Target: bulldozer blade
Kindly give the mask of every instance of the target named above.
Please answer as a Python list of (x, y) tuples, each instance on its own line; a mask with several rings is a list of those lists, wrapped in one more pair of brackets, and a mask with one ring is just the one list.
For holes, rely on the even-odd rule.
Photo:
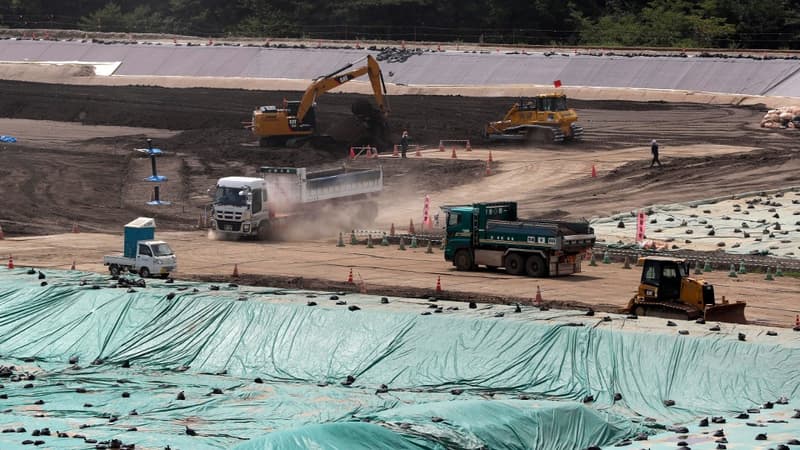
[(708, 307), (705, 311), (705, 320), (710, 321), (746, 324), (745, 312), (746, 304), (745, 302), (737, 302), (735, 303), (731, 303), (719, 304)]

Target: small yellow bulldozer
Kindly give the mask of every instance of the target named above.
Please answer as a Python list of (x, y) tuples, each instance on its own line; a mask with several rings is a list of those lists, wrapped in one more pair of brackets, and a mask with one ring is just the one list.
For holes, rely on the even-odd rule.
[(581, 139), (584, 131), (582, 127), (577, 124), (578, 116), (574, 110), (567, 108), (567, 99), (564, 94), (556, 93), (538, 95), (527, 99), (522, 98), (510, 108), (502, 120), (488, 123), (483, 131), (484, 138), (491, 141), (520, 141), (544, 144), (549, 143), (557, 143)]
[(625, 312), (639, 316), (650, 316), (692, 320), (702, 318), (709, 321), (736, 323), (747, 323), (744, 312), (747, 303), (740, 301), (730, 303), (723, 298), (718, 304), (715, 299), (714, 286), (701, 279), (689, 277), (689, 264), (685, 259), (668, 257), (650, 256), (639, 259), (642, 264), (641, 281), (636, 295), (629, 302)]

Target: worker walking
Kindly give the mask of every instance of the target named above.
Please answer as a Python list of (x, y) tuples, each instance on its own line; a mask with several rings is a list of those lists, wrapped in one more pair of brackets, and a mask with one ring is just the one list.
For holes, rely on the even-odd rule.
[(408, 132), (404, 130), (401, 137), (401, 158), (407, 158), (406, 154), (409, 146), (409, 137)]
[(659, 147), (657, 142), (654, 138), (651, 142), (651, 147), (652, 159), (650, 167), (652, 168), (656, 162), (660, 168), (661, 164), (659, 160)]

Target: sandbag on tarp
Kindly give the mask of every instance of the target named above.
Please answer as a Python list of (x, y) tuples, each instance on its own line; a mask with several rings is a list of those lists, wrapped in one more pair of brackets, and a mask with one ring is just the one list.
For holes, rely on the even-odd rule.
[[(610, 417), (623, 416), (634, 422), (648, 416), (663, 424), (686, 423), (702, 415), (733, 413), (782, 396), (800, 397), (800, 349), (800, 334), (784, 333), (771, 338), (749, 333), (747, 341), (737, 341), (737, 331), (759, 333), (755, 327), (725, 326), (730, 332), (711, 333), (706, 325), (686, 324), (692, 335), (681, 337), (659, 319), (605, 321), (576, 312), (527, 309), (495, 318), (499, 306), (444, 311), (441, 315), (420, 316), (420, 301), (408, 300), (382, 305), (379, 297), (346, 294), (349, 304), (359, 303), (361, 310), (353, 312), (329, 299), (329, 294), (315, 293), (318, 306), (307, 306), (307, 293), (221, 285), (217, 290), (206, 284), (149, 280), (146, 287), (112, 289), (108, 277), (77, 272), (46, 271), (48, 286), (23, 269), (0, 270), (0, 364), (12, 364), (36, 375), (34, 390), (23, 389), (22, 383), (5, 383), (11, 414), (0, 414), (0, 428), (60, 419), (76, 433), (82, 419), (90, 418), (100, 423), (82, 432), (114, 436), (107, 417), (139, 408), (147, 413), (127, 418), (125, 424), (138, 426), (137, 442), (185, 442), (184, 425), (200, 428), (200, 435), (192, 438), (192, 448), (225, 448), (249, 438), (315, 424), (359, 420), (415, 420), (411, 428), (431, 425), (427, 414), (435, 414), (461, 424), (459, 440), (471, 434), (492, 444), (502, 443), (493, 430), (509, 428), (508, 417), (535, 417), (542, 428), (542, 413), (525, 410), (495, 412), (494, 407), (518, 406), (512, 399), (520, 394), (565, 403), (552, 414), (581, 417), (588, 428), (612, 426), (623, 436), (625, 428)], [(595, 399), (586, 407), (615, 414), (590, 423), (586, 411), (569, 410), (590, 395)], [(76, 384), (87, 388), (86, 399), (74, 400)], [(0, 433), (0, 447), (19, 438)], [(439, 443), (435, 430), (445, 431), (437, 425), (425, 438)], [(452, 407), (468, 405), (461, 416), (446, 403), (455, 400)], [(80, 369), (72, 369), (67, 360), (78, 356)], [(388, 393), (375, 393), (381, 384), (388, 385)], [(81, 409), (79, 401), (101, 406)], [(175, 400), (180, 390), (186, 392), (186, 400)], [(400, 405), (417, 405), (420, 409), (403, 410)], [(46, 403), (31, 409), (34, 398)], [(135, 394), (122, 400), (122, 390)]]
[[(754, 400), (797, 394), (800, 365), (785, 366), (789, 354), (800, 360), (800, 349), (741, 342), (727, 336), (699, 338), (660, 334), (644, 334), (548, 324), (526, 320), (524, 314), (498, 320), (487, 320), (467, 310), (433, 316), (421, 316), (417, 313), (383, 312), (362, 302), (363, 310), (356, 313), (334, 306), (309, 308), (300, 294), (296, 303), (272, 303), (269, 298), (236, 301), (241, 292), (234, 290), (226, 296), (214, 295), (205, 288), (197, 293), (179, 292), (170, 300), (165, 297), (172, 289), (166, 285), (129, 294), (122, 289), (93, 289), (57, 282), (41, 288), (35, 279), (23, 284), (0, 282), (0, 354), (62, 360), (73, 352), (88, 360), (100, 359), (112, 365), (127, 361), (146, 369), (173, 369), (186, 366), (190, 372), (219, 373), (301, 383), (339, 383), (348, 376), (355, 376), (353, 387), (373, 388), (385, 383), (397, 388), (444, 392), (456, 386), (471, 390), (508, 390), (577, 401), (589, 395), (609, 405), (615, 392), (623, 393), (625, 407), (642, 415), (677, 421), (708, 413), (740, 410)], [(664, 399), (676, 400), (676, 407), (664, 407)]]

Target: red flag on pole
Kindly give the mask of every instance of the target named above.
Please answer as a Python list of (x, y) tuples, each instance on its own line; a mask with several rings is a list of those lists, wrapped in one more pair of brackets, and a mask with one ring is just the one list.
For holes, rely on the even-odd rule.
[(553, 83), (555, 88), (559, 88), (563, 85), (562, 84), (561, 80), (555, 80)]

